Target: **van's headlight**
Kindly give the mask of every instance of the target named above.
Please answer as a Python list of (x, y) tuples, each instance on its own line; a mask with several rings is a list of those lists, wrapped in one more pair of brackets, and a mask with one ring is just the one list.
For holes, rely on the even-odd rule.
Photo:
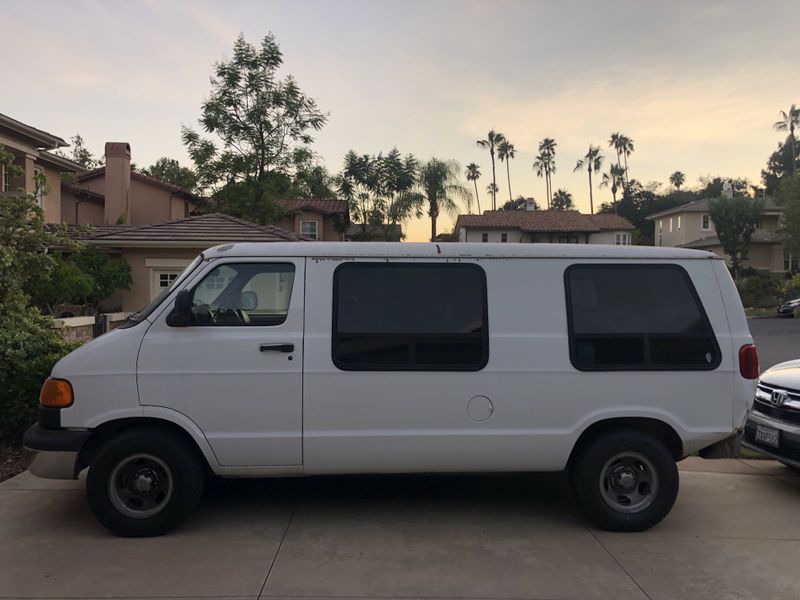
[(71, 406), (74, 401), (74, 396), (71, 384), (66, 380), (62, 379), (48, 378), (42, 386), (40, 394), (40, 405), (44, 407), (59, 408), (63, 408)]

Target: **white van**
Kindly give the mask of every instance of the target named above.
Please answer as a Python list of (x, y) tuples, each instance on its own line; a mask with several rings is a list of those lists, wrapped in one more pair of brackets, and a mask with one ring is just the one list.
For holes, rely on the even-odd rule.
[(642, 530), (659, 522), (670, 511), (679, 489), (676, 461), (691, 453), (717, 456), (733, 450), (754, 393), (758, 362), (739, 297), (723, 261), (711, 253), (678, 249), (588, 245), (327, 243), (225, 244), (202, 253), (169, 289), (120, 328), (77, 349), (57, 363), (42, 390), (39, 422), (24, 436), (32, 472), (42, 477), (73, 478), (88, 466), (87, 497), (96, 517), (110, 530), (121, 535), (157, 535), (174, 527), (198, 504), (205, 476), (260, 477), (353, 473), (569, 471), (577, 501), (594, 523), (610, 530)]

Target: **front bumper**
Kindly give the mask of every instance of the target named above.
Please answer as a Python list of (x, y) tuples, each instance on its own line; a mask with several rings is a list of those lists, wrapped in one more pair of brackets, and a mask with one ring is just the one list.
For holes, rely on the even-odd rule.
[(90, 431), (80, 430), (48, 429), (36, 424), (28, 429), (24, 435), (23, 442), (28, 470), (33, 474), (39, 477), (51, 479), (75, 479), (78, 474), (78, 456), (83, 446), (90, 435)]
[[(768, 416), (753, 410), (748, 416), (742, 441), (742, 445), (789, 465), (800, 468), (800, 427)], [(756, 425), (762, 425), (780, 430), (780, 448), (774, 448), (755, 441), (755, 435)]]

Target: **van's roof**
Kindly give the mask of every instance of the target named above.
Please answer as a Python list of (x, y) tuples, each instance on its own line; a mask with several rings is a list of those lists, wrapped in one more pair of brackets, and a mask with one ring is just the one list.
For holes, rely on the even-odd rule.
[(679, 248), (589, 244), (505, 243), (463, 243), (457, 242), (441, 243), (377, 242), (272, 242), (268, 243), (239, 243), (217, 246), (202, 252), (206, 258), (279, 256), (304, 257), (397, 257), (420, 258), (487, 258), (491, 257), (585, 258), (656, 259), (721, 259), (712, 252)]

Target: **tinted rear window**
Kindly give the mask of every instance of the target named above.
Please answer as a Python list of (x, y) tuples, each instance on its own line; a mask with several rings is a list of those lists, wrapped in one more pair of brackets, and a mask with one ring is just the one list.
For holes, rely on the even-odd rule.
[(573, 265), (565, 273), (571, 361), (576, 368), (584, 370), (684, 370), (717, 368), (720, 361), (719, 347), (705, 312), (688, 274), (678, 265)]

